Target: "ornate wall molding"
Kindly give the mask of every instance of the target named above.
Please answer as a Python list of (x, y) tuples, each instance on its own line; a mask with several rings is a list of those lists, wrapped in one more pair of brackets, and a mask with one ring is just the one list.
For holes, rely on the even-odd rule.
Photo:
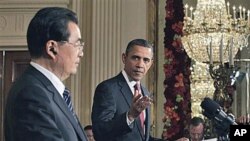
[(7, 9), (12, 8), (19, 9), (23, 9), (32, 8), (30, 9), (38, 8), (38, 9), (42, 7), (52, 6), (56, 6), (65, 7), (69, 4), (71, 0), (1, 0), (0, 3), (0, 9)]
[(0, 46), (19, 46), (26, 45), (26, 36), (27, 26), (32, 16), (33, 16), (34, 10), (27, 9), (29, 10), (13, 9), (7, 9), (9, 10), (4, 9), (0, 9), (0, 33), (1, 31), (0, 38)]
[(0, 3), (0, 49), (4, 47), (11, 47), (15, 46), (17, 48), (23, 48), (23, 46), (26, 46), (26, 34), (28, 25), (30, 21), (33, 16), (37, 11), (39, 9), (43, 7), (52, 6), (69, 7), (70, 1), (71, 0), (35, 0), (37, 1), (31, 0), (1, 0)]

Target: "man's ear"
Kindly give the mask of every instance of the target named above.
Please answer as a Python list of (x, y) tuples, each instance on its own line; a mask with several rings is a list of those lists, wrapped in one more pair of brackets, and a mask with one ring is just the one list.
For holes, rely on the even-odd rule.
[(125, 65), (126, 54), (124, 52), (122, 55), (122, 61)]
[(57, 55), (58, 52), (57, 47), (58, 49), (57, 42), (53, 40), (49, 40), (46, 44), (46, 51), (49, 56), (53, 58)]
[(50, 50), (54, 55), (57, 55), (57, 52), (54, 47), (51, 47)]

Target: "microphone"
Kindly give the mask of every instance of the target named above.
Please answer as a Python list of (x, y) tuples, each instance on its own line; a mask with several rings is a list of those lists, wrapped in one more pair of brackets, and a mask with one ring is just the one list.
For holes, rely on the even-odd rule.
[(230, 126), (231, 125), (237, 125), (237, 123), (236, 123), (233, 115), (228, 115), (223, 111), (222, 107), (219, 106), (219, 104), (207, 97), (205, 97), (203, 101), (201, 103), (201, 107), (204, 109), (202, 114), (208, 118), (209, 119), (213, 121), (214, 121), (215, 125), (218, 130), (219, 133), (222, 134), (227, 134), (229, 132)]

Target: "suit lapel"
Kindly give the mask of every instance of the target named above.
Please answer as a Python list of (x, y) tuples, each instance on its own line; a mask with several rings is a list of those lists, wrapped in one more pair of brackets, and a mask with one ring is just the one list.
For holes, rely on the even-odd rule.
[[(77, 121), (76, 121), (73, 115), (62, 98), (58, 92), (54, 90), (53, 95), (54, 94), (53, 98), (55, 102), (58, 106), (68, 119), (70, 121), (78, 135), (81, 139), (82, 140), (84, 140), (84, 135), (86, 139), (86, 135), (84, 133), (84, 131), (83, 131), (81, 126), (77, 118)], [(54, 88), (55, 89), (52, 85), (52, 88), (47, 88), (50, 89), (52, 92)]]
[(145, 129), (145, 133), (146, 141), (149, 137), (150, 129), (150, 107), (148, 107), (147, 109), (146, 107), (145, 113), (146, 111), (146, 116)]
[(128, 109), (130, 108), (132, 99), (133, 97), (133, 95), (125, 79), (122, 74), (121, 72), (117, 77), (118, 77), (118, 85), (120, 86), (120, 90), (122, 95), (126, 102), (128, 107), (129, 107)]
[(54, 101), (65, 115), (69, 120), (75, 129), (76, 132), (81, 139), (81, 140), (85, 141), (87, 138), (83, 131), (81, 126), (79, 122), (79, 120), (77, 123), (69, 109), (68, 108), (66, 104), (60, 95), (57, 91), (56, 89), (46, 77), (40, 72), (33, 67), (31, 66), (29, 66), (28, 72), (29, 70), (32, 75), (33, 73), (33, 76), (40, 80), (43, 84), (48, 90), (49, 91), (53, 94), (53, 99)]
[[(126, 102), (128, 106), (128, 110), (131, 106), (131, 103), (133, 98), (133, 94), (130, 89), (123, 75), (122, 74), (121, 72), (117, 77), (118, 77), (118, 84), (121, 88), (121, 93)], [(148, 113), (148, 108), (145, 110), (146, 114), (146, 121), (147, 119), (145, 126), (146, 128), (145, 135), (144, 135), (142, 127), (141, 128), (139, 117), (136, 119), (135, 118), (135, 123), (137, 128), (140, 133), (141, 136), (144, 141), (146, 136), (147, 138), (148, 136), (148, 132), (149, 134), (148, 129), (149, 131), (148, 124), (146, 123), (150, 123), (148, 121), (149, 114)], [(148, 94), (147, 90), (143, 87), (142, 88), (141, 86), (143, 95), (148, 95)]]
[[(150, 107), (147, 107), (145, 111), (146, 115), (145, 124), (145, 135), (147, 141), (149, 139), (150, 127)], [(149, 94), (148, 90), (144, 87), (141, 86), (143, 95), (145, 96), (149, 96)]]

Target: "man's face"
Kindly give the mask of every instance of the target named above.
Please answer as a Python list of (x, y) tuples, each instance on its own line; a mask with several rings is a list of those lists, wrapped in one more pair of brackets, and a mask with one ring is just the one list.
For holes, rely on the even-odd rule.
[(202, 125), (201, 123), (197, 126), (190, 125), (189, 129), (189, 133), (190, 135), (191, 141), (201, 141), (203, 138), (203, 127), (204, 129), (203, 124)]
[(70, 32), (70, 36), (68, 42), (64, 42), (59, 48), (58, 54), (56, 55), (57, 57), (58, 65), (61, 64), (58, 67), (58, 72), (59, 76), (61, 72), (62, 78), (66, 78), (71, 74), (75, 74), (77, 71), (78, 66), (80, 63), (80, 59), (83, 55), (83, 51), (81, 46), (79, 45), (80, 43), (81, 37), (80, 30), (77, 24), (70, 22), (68, 26), (69, 32)]
[(138, 81), (142, 79), (145, 74), (146, 76), (146, 74), (148, 70), (151, 66), (153, 61), (152, 58), (153, 58), (153, 54), (152, 49), (140, 46), (134, 46), (127, 55), (125, 54), (123, 54), (122, 58), (124, 65), (124, 69), (130, 78), (134, 80), (134, 81)]

